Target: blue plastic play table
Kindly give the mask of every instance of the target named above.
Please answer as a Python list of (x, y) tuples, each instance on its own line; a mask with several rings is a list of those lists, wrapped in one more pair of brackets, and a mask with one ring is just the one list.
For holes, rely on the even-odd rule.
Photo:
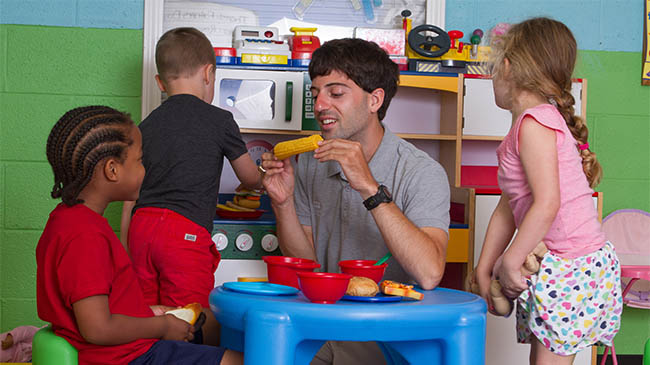
[(249, 294), (229, 290), (219, 286), (211, 292), (209, 300), (211, 309), (221, 326), (221, 345), (227, 348), (244, 352), (245, 364), (308, 364), (326, 340), (353, 341), (378, 341), (389, 363), (468, 365), (484, 364), (485, 346), (486, 304), (481, 298), (471, 293), (441, 288), (424, 292), (424, 298), (420, 301), (407, 300), (382, 303), (340, 301), (335, 304), (315, 304), (308, 301), (302, 294), (277, 296)]

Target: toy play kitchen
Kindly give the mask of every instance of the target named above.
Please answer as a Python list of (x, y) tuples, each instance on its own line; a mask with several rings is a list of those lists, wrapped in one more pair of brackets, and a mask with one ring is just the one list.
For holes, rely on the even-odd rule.
[(280, 39), (279, 30), (274, 27), (236, 26), (233, 35), (233, 48), (216, 48), (217, 64), (214, 99), (213, 104), (231, 112), (240, 128), (298, 131), (302, 129), (317, 130), (311, 102), (310, 81), (307, 71), (312, 52), (321, 44), (313, 33), (317, 28), (291, 28), (294, 34), (287, 42)]
[(288, 44), (281, 40), (278, 29), (273, 27), (243, 26), (236, 26), (233, 35), (233, 47), (236, 49), (240, 64), (256, 64), (279, 65), (288, 65), (291, 54)]
[[(477, 30), (427, 26), (411, 26), (410, 14), (402, 16), (403, 55), (409, 62), (402, 64), (399, 89), (384, 120), (386, 127), (426, 152), (442, 164), (449, 177), (453, 202), (463, 207), (462, 216), (454, 221), (464, 225), (451, 228), (447, 254), (447, 268), (452, 270), (450, 278), (461, 278), (473, 267), (480, 251), (485, 227), (494, 207), (486, 202), (496, 199), (495, 187), (473, 178), (475, 167), (495, 178), (496, 159), (494, 151), (510, 127), (510, 115), (495, 106), (491, 82), (481, 64), (490, 48), (485, 45), (490, 32)], [(214, 104), (234, 113), (245, 140), (264, 139), (275, 143), (316, 133), (318, 127), (314, 121), (306, 54), (317, 48), (313, 34), (295, 32), (276, 39), (276, 32), (268, 27), (243, 27), (233, 38), (233, 44), (218, 44), (225, 48), (218, 53)], [(213, 237), (223, 257), (216, 274), (217, 284), (242, 278), (248, 280), (267, 277), (267, 268), (262, 256), (280, 256), (275, 235), (275, 219), (264, 214), (256, 219), (238, 219), (218, 218), (214, 224)], [(527, 362), (526, 346), (516, 347), (512, 320), (489, 316), (486, 323), (487, 335), (486, 364)], [(586, 80), (574, 80), (572, 93), (576, 101), (576, 111), (585, 115), (587, 86)], [(575, 364), (590, 364), (590, 353), (586, 351), (577, 356)], [(157, 92), (153, 79), (154, 73), (143, 75), (143, 82)], [(372, 27), (367, 24), (350, 24), (350, 35), (355, 29), (360, 38), (364, 32), (357, 26)], [(256, 63), (241, 60), (241, 54), (255, 54)], [(152, 110), (143, 93), (143, 116)], [(374, 30), (374, 39), (387, 41), (389, 36)], [(251, 155), (270, 148), (257, 144)], [(289, 44), (290, 57), (285, 64), (283, 56)], [(222, 181), (221, 188), (238, 184)], [(232, 173), (223, 175), (227, 179), (236, 179)], [(294, 65), (294, 58), (304, 63)], [(445, 287), (458, 287), (445, 282)], [(151, 50), (155, 44), (145, 43)], [(151, 38), (153, 43), (161, 34)], [(274, 33), (267, 39), (267, 31)], [(160, 97), (153, 104), (159, 104)]]
[[(267, 274), (267, 266), (262, 260), (262, 256), (281, 256), (276, 235), (275, 217), (270, 213), (270, 207), (265, 197), (261, 207), (262, 214), (256, 219), (247, 218), (243, 212), (239, 215), (235, 212), (223, 218), (218, 216), (213, 225), (212, 239), (221, 255), (221, 261), (215, 273), (215, 285), (220, 285), (225, 282), (244, 280), (266, 280)], [(227, 200), (232, 200), (232, 194), (220, 194), (220, 200), (224, 205)]]

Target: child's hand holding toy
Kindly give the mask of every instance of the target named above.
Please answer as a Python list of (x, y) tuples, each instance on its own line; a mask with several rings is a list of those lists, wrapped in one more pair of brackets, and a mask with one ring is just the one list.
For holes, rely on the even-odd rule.
[[(489, 291), (490, 297), (494, 310), (498, 315), (505, 316), (509, 315), (513, 309), (512, 300), (507, 297), (503, 294), (502, 287), (498, 280), (492, 280)], [(532, 252), (527, 257), (521, 269), (522, 276), (528, 276), (539, 271), (541, 260), (548, 250), (543, 242), (540, 242)], [(467, 288), (472, 292), (480, 295), (480, 290), (473, 274), (468, 277)]]

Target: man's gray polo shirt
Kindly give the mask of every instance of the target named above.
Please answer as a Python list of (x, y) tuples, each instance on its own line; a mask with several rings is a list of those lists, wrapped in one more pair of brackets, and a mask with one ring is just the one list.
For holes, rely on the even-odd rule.
[[(357, 259), (377, 260), (389, 252), (371, 214), (364, 206), (360, 194), (352, 188), (346, 179), (337, 161), (320, 162), (313, 158), (313, 152), (300, 155), (295, 171), (295, 199), (296, 211), (301, 224), (311, 226), (316, 254), (323, 271), (332, 272), (340, 272), (338, 262), (342, 260)], [(448, 232), (449, 223), (450, 193), (446, 173), (439, 163), (410, 143), (398, 137), (384, 127), (385, 132), (380, 145), (369, 163), (370, 169), (376, 181), (388, 187), (396, 204), (409, 220), (418, 227), (436, 227)], [(384, 278), (402, 282), (409, 282), (413, 281), (399, 265), (395, 258), (390, 258)], [(408, 242), (409, 237), (403, 237), (404, 243)]]

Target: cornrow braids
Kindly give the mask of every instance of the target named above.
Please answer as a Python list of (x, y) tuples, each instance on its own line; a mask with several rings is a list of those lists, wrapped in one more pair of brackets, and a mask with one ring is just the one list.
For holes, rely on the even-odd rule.
[[(65, 149), (71, 148), (70, 152), (74, 152), (74, 149), (79, 148), (79, 143), (83, 138), (87, 138), (87, 133), (100, 124), (108, 125), (118, 123), (119, 121), (103, 113), (96, 115), (84, 115), (88, 120), (85, 124), (76, 126), (68, 141), (65, 142)], [(65, 171), (71, 171), (79, 166), (75, 166), (73, 159), (78, 158), (78, 154), (72, 153), (64, 153), (64, 163)], [(86, 150), (81, 154), (84, 155), (90, 151)], [(86, 143), (86, 149), (91, 148)]]
[(51, 194), (53, 198), (62, 198), (64, 203), (70, 206), (84, 202), (77, 197), (90, 181), (98, 163), (107, 158), (112, 157), (122, 161), (127, 147), (134, 142), (129, 138), (129, 130), (134, 124), (129, 115), (106, 106), (85, 106), (73, 109), (65, 113), (56, 123), (48, 136), (46, 154), (54, 174), (54, 185)]
[[(64, 114), (59, 121), (55, 125), (50, 133), (47, 143), (47, 158), (49, 163), (54, 167), (54, 161), (62, 159), (63, 149), (65, 142), (65, 138), (56, 138), (61, 135), (67, 136), (77, 124), (75, 122), (82, 114), (91, 111), (95, 108), (94, 112), (98, 112), (97, 107), (93, 106), (87, 106), (85, 107), (81, 107), (71, 110)], [(54, 187), (53, 193), (61, 191), (62, 186), (59, 184)]]

